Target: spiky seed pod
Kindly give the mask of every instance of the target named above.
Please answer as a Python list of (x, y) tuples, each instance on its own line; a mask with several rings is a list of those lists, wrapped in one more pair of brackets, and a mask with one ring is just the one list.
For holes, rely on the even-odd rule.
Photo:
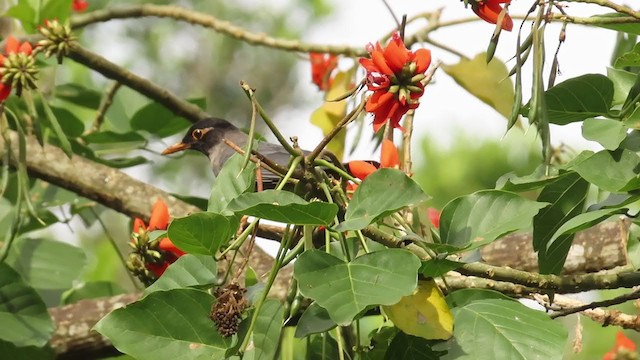
[(43, 51), (47, 58), (53, 55), (56, 55), (58, 63), (62, 63), (63, 58), (69, 54), (71, 43), (77, 40), (77, 37), (73, 34), (69, 25), (64, 25), (56, 20), (46, 20), (44, 26), (39, 26), (38, 31), (46, 38), (39, 41), (36, 51)]
[(23, 89), (36, 89), (38, 85), (36, 85), (38, 70), (33, 55), (20, 52), (17, 53), (12, 53), (5, 57), (4, 61), (1, 65), (0, 73), (2, 76), (0, 80), (2, 83), (11, 85), (16, 91), (16, 96), (21, 96)]
[(219, 287), (215, 290), (214, 295), (217, 300), (212, 307), (209, 318), (216, 324), (218, 332), (224, 337), (229, 337), (237, 333), (238, 329), (244, 310), (248, 307), (248, 303), (244, 296), (247, 290), (236, 283), (232, 283), (223, 287)]

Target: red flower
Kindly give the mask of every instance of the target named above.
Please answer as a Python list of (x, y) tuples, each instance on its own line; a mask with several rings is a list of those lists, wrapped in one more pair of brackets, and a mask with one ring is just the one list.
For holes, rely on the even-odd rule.
[[(393, 142), (387, 139), (383, 139), (381, 147), (380, 168), (395, 168), (399, 167), (399, 157), (398, 152)], [(351, 174), (361, 180), (363, 180), (372, 173), (379, 169), (368, 161), (350, 161), (348, 164), (349, 170)]]
[(428, 216), (431, 222), (436, 229), (438, 229), (440, 225), (440, 213), (437, 209), (433, 208), (428, 208)]
[[(0, 77), (2, 77), (5, 67), (9, 64), (6, 64), (8, 55), (15, 54), (21, 53), (28, 56), (32, 54), (32, 47), (29, 42), (25, 42), (21, 44), (19, 42), (14, 36), (10, 36), (6, 38), (5, 45), (5, 53), (4, 55), (0, 53)], [(12, 89), (10, 83), (0, 83), (0, 102), (3, 102), (10, 94)]]
[(636, 344), (624, 335), (622, 331), (619, 331), (616, 336), (616, 342), (612, 349), (603, 356), (603, 360), (612, 360), (626, 358), (631, 358), (622, 355), (630, 355), (636, 353)]
[(374, 114), (373, 128), (376, 132), (389, 121), (394, 128), (402, 128), (399, 124), (401, 118), (406, 112), (419, 106), (419, 99), (424, 92), (424, 85), (422, 81), (425, 77), (425, 73), (431, 62), (431, 52), (426, 49), (420, 49), (414, 52), (407, 49), (403, 41), (398, 34), (394, 33), (392, 39), (384, 49), (378, 42), (375, 46), (369, 44), (368, 49), (371, 58), (362, 58), (358, 61), (367, 70), (366, 81), (368, 89), (374, 92), (369, 98), (365, 106), (365, 110)]
[(332, 71), (337, 67), (337, 56), (332, 54), (310, 53), (310, 58), (312, 77), (312, 82), (317, 85), (320, 90), (326, 90), (331, 84), (332, 80), (330, 76)]
[[(168, 226), (170, 218), (168, 208), (165, 202), (159, 198), (153, 205), (148, 227), (144, 224), (143, 220), (136, 218), (134, 219), (133, 228), (133, 233), (140, 234), (141, 232), (145, 232), (157, 230), (166, 230)], [(169, 265), (174, 262), (180, 257), (186, 253), (179, 249), (173, 244), (169, 238), (165, 237), (160, 240), (158, 244), (158, 248), (161, 252), (162, 256), (162, 260), (157, 263), (147, 263), (144, 265), (158, 277), (161, 276)]]
[(88, 1), (84, 0), (73, 0), (72, 7), (73, 11), (76, 12), (83, 12), (87, 9), (89, 5)]
[[(500, 14), (503, 10), (500, 4), (507, 3), (505, 4), (510, 4), (511, 0), (477, 0), (472, 3), (472, 9), (480, 18), (489, 23), (497, 24), (498, 19)], [(513, 27), (513, 21), (507, 12), (504, 16), (502, 21), (501, 28), (507, 31), (511, 31)]]

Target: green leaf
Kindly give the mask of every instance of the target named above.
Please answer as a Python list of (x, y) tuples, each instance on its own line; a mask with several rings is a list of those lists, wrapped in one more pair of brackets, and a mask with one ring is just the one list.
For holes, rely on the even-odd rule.
[(169, 226), (168, 231), (168, 236), (175, 245), (182, 250), (188, 253), (215, 256), (218, 249), (230, 239), (235, 233), (239, 226), (239, 221), (237, 217), (233, 216), (228, 217), (214, 213), (195, 213), (186, 217), (174, 219)]
[(550, 246), (551, 238), (556, 230), (564, 223), (582, 212), (589, 189), (589, 183), (582, 179), (578, 174), (572, 174), (545, 188), (540, 195), (537, 201), (546, 201), (552, 204), (540, 212), (534, 219), (534, 229), (533, 242), (534, 250), (538, 251), (538, 262), (541, 274), (559, 274), (566, 259), (574, 235), (568, 235), (563, 239)]
[(215, 260), (212, 256), (185, 254), (172, 263), (157, 281), (144, 290), (144, 296), (156, 291), (163, 291), (180, 288), (193, 287), (199, 287), (197, 286), (208, 287), (217, 282), (217, 264)]
[(588, 18), (596, 26), (613, 30), (627, 33), (631, 34), (640, 35), (640, 26), (637, 22), (627, 23), (608, 23), (612, 18), (623, 17), (628, 17), (628, 15), (617, 13), (611, 13), (595, 15)]
[(480, 53), (472, 59), (463, 59), (458, 63), (454, 65), (442, 65), (443, 70), (449, 75), (462, 87), (476, 97), (488, 105), (492, 107), (507, 119), (509, 119), (514, 101), (514, 87), (508, 75), (508, 71), (504, 63), (495, 58), (487, 64), (486, 59), (486, 53)]
[(73, 153), (70, 143), (55, 115), (44, 97), (41, 102), (46, 116), (41, 118), (47, 122), (47, 126), (51, 128), (55, 136), (58, 141), (61, 148), (70, 159)]
[(57, 19), (60, 23), (64, 24), (68, 18), (71, 13), (72, 7), (72, 0), (48, 0), (43, 7), (39, 15), (38, 23), (42, 23), (46, 19)]
[(215, 179), (210, 196), (207, 210), (211, 212), (223, 213), (230, 201), (242, 194), (253, 191), (255, 186), (256, 164), (250, 161), (244, 169), (242, 168), (244, 160), (240, 154), (233, 154), (226, 162)]
[[(533, 225), (533, 249), (538, 252), (538, 260), (540, 272), (544, 274), (552, 273), (557, 274), (561, 271), (572, 241), (573, 236), (571, 236), (562, 243), (570, 245), (555, 249), (549, 248), (547, 253), (547, 246), (556, 230), (564, 223), (582, 212), (589, 189), (589, 183), (583, 179), (576, 172), (571, 172), (559, 180), (545, 187), (540, 194), (537, 200), (540, 202), (546, 202), (550, 204), (539, 212), (534, 218)], [(548, 257), (553, 253), (553, 258)], [(560, 264), (559, 269), (556, 265)]]
[(628, 71), (622, 70), (621, 69), (607, 68), (607, 75), (609, 79), (613, 82), (614, 86), (614, 90), (613, 105), (621, 105), (625, 102), (631, 89), (636, 81), (637, 75)]
[(614, 90), (613, 82), (605, 76), (600, 74), (587, 74), (575, 78), (569, 79), (549, 89), (545, 93), (545, 99), (548, 111), (549, 122), (560, 125), (564, 125), (572, 122), (581, 121), (587, 118), (605, 115), (608, 113), (612, 105)]
[(467, 289), (462, 289), (456, 290), (448, 294), (446, 298), (447, 303), (451, 308), (462, 307), (476, 301), (490, 299), (499, 299), (511, 301), (517, 301), (497, 291), (486, 289), (475, 289), (469, 288)]
[(583, 121), (582, 134), (585, 139), (595, 141), (602, 145), (606, 150), (615, 150), (625, 138), (627, 133), (627, 129), (621, 121), (610, 119), (600, 119), (590, 118)]
[(294, 277), (298, 280), (300, 292), (304, 295), (316, 301), (318, 305), (326, 309), (332, 320), (341, 325), (349, 324), (357, 314), (370, 305), (391, 305), (397, 303), (404, 296), (411, 294), (417, 286), (417, 272), (420, 265), (419, 259), (409, 251), (398, 249), (387, 249), (387, 250), (369, 253), (359, 257), (350, 262), (346, 262), (336, 257), (319, 250), (308, 250), (298, 257), (294, 265)]
[(257, 317), (253, 333), (253, 342), (255, 346), (255, 354), (253, 359), (258, 360), (262, 359), (267, 360), (275, 359), (279, 343), (281, 329), (283, 328), (284, 309), (279, 300), (271, 299), (267, 299), (263, 304)]
[(426, 277), (434, 278), (445, 274), (450, 271), (452, 271), (464, 265), (466, 263), (454, 261), (447, 259), (433, 258), (423, 262), (419, 272)]
[(557, 168), (553, 167), (549, 170), (547, 165), (541, 164), (536, 168), (532, 174), (524, 176), (517, 176), (513, 173), (506, 174), (496, 181), (496, 189), (514, 192), (524, 192), (538, 189), (558, 180), (563, 175), (558, 173)]
[(37, 23), (36, 19), (37, 15), (36, 9), (30, 4), (29, 0), (18, 0), (18, 3), (10, 8), (4, 15), (5, 16), (12, 17), (19, 20), (25, 30), (29, 33), (35, 32)]
[(309, 335), (324, 332), (335, 328), (337, 325), (330, 317), (326, 309), (317, 304), (317, 302), (313, 302), (302, 314), (296, 326), (295, 337), (298, 338), (303, 338)]
[(56, 357), (56, 355), (50, 346), (46, 345), (43, 347), (28, 346), (26, 347), (18, 347), (13, 343), (0, 340), (0, 354), (10, 354), (10, 360), (54, 360)]
[(364, 228), (370, 224), (405, 207), (415, 206), (429, 199), (429, 198), (415, 181), (399, 170), (394, 169), (382, 168), (369, 175), (360, 185), (355, 192), (345, 214), (345, 221), (336, 226), (336, 231), (359, 230)]
[(47, 343), (54, 330), (54, 325), (47, 311), (46, 306), (35, 290), (26, 284), (15, 270), (5, 263), (0, 263), (0, 324), (0, 339), (10, 342), (19, 347), (30, 346), (41, 347)]
[(553, 321), (543, 312), (531, 309), (517, 302), (498, 299), (488, 299), (473, 302), (453, 309), (455, 323), (454, 330), (454, 337), (462, 352), (461, 354), (454, 354), (452, 358), (460, 359), (487, 360), (494, 360), (498, 350), (501, 358), (514, 360), (519, 359), (532, 359), (559, 360), (563, 358), (564, 349), (567, 336), (567, 332), (562, 323)]
[(62, 300), (62, 304), (66, 305), (74, 303), (82, 300), (113, 296), (125, 293), (125, 290), (115, 283), (108, 281), (92, 281), (73, 288), (63, 294)]
[(152, 102), (139, 109), (132, 117), (130, 123), (133, 130), (143, 130), (162, 138), (181, 132), (188, 128), (192, 124), (184, 118), (175, 115), (160, 103)]
[(621, 192), (628, 191), (640, 188), (640, 158), (636, 153), (626, 149), (619, 149), (615, 151), (603, 150), (594, 154), (586, 155), (580, 160), (575, 162), (571, 167), (574, 170), (579, 173), (581, 177), (603, 190), (611, 192)]
[(232, 200), (228, 205), (226, 209), (236, 213), (284, 223), (302, 225), (328, 225), (332, 223), (337, 213), (338, 209), (337, 205), (323, 202), (308, 202), (296, 195), (290, 192), (282, 190), (266, 190), (258, 193), (248, 193), (240, 195)]
[(84, 87), (75, 83), (69, 83), (57, 86), (56, 87), (54, 93), (56, 97), (77, 105), (83, 106), (92, 109), (98, 109), (101, 101), (102, 94), (95, 90)]
[(223, 338), (215, 329), (209, 315), (214, 299), (210, 294), (199, 290), (191, 289), (175, 289), (167, 291), (158, 291), (150, 294), (139, 301), (113, 311), (95, 325), (95, 330), (108, 338), (118, 350), (139, 360), (174, 359), (179, 360), (202, 359), (220, 359), (224, 357), (225, 351), (232, 343), (232, 338)]
[(384, 358), (386, 360), (394, 360), (398, 359), (409, 360), (439, 360), (443, 353), (433, 350), (430, 343), (426, 339), (405, 334), (402, 332), (398, 332), (392, 341), (388, 348)]
[(86, 256), (82, 249), (59, 241), (44, 239), (19, 238), (12, 246), (6, 263), (13, 267), (24, 279), (28, 283), (36, 289), (49, 290), (69, 289), (72, 284), (81, 274), (87, 263)]
[(103, 145), (108, 144), (114, 144), (118, 146), (141, 147), (145, 145), (147, 141), (143, 136), (138, 133), (133, 131), (124, 133), (119, 133), (111, 131), (102, 131), (88, 134), (82, 137), (85, 142), (92, 144), (99, 144)]
[(632, 67), (636, 66), (640, 66), (640, 43), (636, 43), (632, 50), (623, 54), (616, 59), (614, 65), (615, 68)]
[(546, 204), (529, 200), (509, 192), (497, 190), (483, 190), (472, 194), (456, 198), (447, 204), (441, 213), (440, 226), (440, 236), (443, 243), (461, 248), (476, 248), (487, 244), (509, 233), (526, 228), (531, 224), (532, 219)]
[(627, 208), (616, 208), (612, 209), (602, 209), (581, 214), (574, 217), (562, 225), (554, 234), (550, 241), (548, 247), (561, 236), (568, 234), (573, 234), (579, 231), (587, 229), (603, 221), (616, 214), (623, 214), (627, 212)]
[(85, 129), (84, 124), (79, 118), (67, 109), (53, 106), (50, 107), (52, 111), (59, 122), (61, 128), (66, 135), (73, 138), (82, 135)]
[[(327, 334), (311, 335), (307, 348), (307, 356), (304, 360), (332, 360), (339, 359), (339, 349), (336, 341)], [(364, 352), (365, 356), (361, 358), (363, 360), (369, 359), (366, 357), (373, 349), (368, 352)], [(284, 355), (281, 359), (285, 359)], [(293, 359), (291, 356), (289, 359)]]

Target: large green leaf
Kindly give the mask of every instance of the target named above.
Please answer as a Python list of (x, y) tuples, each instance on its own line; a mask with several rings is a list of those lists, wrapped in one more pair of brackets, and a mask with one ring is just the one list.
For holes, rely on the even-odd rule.
[(0, 353), (5, 355), (10, 356), (10, 360), (52, 360), (56, 359), (56, 355), (54, 351), (49, 346), (39, 347), (32, 346), (22, 347), (18, 347), (13, 343), (0, 340)]
[(462, 87), (476, 97), (487, 104), (492, 107), (506, 118), (509, 119), (514, 100), (514, 88), (505, 65), (499, 59), (495, 58), (488, 63), (486, 61), (487, 57), (487, 53), (480, 53), (472, 59), (463, 59), (458, 63), (454, 65), (442, 65), (443, 70), (449, 75)]
[(632, 190), (640, 188), (640, 158), (636, 153), (626, 149), (619, 149), (615, 151), (603, 150), (594, 154), (587, 153), (574, 163), (571, 167), (582, 177), (591, 183), (606, 191), (615, 192), (620, 192)]
[(269, 220), (292, 224), (303, 225), (328, 225), (332, 222), (337, 213), (338, 209), (337, 205), (323, 202), (308, 202), (295, 194), (282, 190), (266, 190), (261, 192), (243, 194), (235, 198), (228, 204), (227, 209), (240, 214), (247, 215)]
[(269, 360), (274, 359), (278, 348), (281, 330), (283, 326), (284, 309), (279, 300), (271, 299), (267, 299), (263, 304), (257, 317), (253, 333), (253, 341), (255, 348), (255, 354), (253, 359), (258, 360)]
[(562, 125), (577, 121), (581, 121), (587, 118), (594, 117), (607, 114), (611, 108), (614, 92), (613, 82), (605, 76), (600, 74), (587, 74), (575, 78), (569, 79), (551, 88), (545, 92), (545, 98), (550, 123)]
[(169, 226), (168, 231), (168, 236), (175, 245), (182, 250), (188, 253), (215, 256), (218, 249), (230, 239), (235, 233), (239, 226), (239, 221), (237, 217), (233, 216), (225, 216), (214, 213), (202, 212), (204, 213), (195, 213), (186, 217), (174, 219)]
[(95, 325), (95, 330), (108, 338), (118, 350), (139, 360), (152, 359), (222, 359), (226, 349), (231, 346), (232, 342), (231, 338), (224, 338), (215, 330), (215, 326), (208, 317), (215, 299), (208, 293), (193, 289), (175, 289), (167, 291), (158, 291), (151, 294), (139, 301), (113, 311)]
[(616, 208), (612, 209), (602, 209), (581, 214), (574, 217), (562, 225), (554, 234), (550, 241), (548, 247), (559, 238), (567, 234), (573, 234), (579, 231), (587, 229), (599, 223), (616, 214), (623, 214), (627, 212), (628, 208)]
[(73, 83), (70, 83), (56, 86), (54, 93), (57, 98), (63, 99), (74, 104), (94, 109), (98, 108), (100, 104), (102, 96), (100, 92), (84, 87), (81, 85)]
[(576, 172), (571, 172), (557, 181), (545, 187), (540, 194), (537, 200), (540, 202), (548, 202), (550, 205), (540, 211), (534, 218), (533, 225), (533, 249), (538, 252), (538, 261), (541, 273), (559, 273), (566, 258), (573, 236), (570, 236), (562, 243), (570, 245), (555, 249), (548, 249), (556, 256), (561, 256), (560, 269), (556, 267), (549, 267), (551, 263), (558, 264), (558, 259), (549, 259), (547, 256), (547, 245), (555, 232), (561, 225), (582, 212), (589, 188), (589, 183), (583, 179)]
[(51, 106), (51, 109), (57, 119), (62, 130), (68, 137), (76, 137), (81, 136), (85, 129), (83, 122), (73, 113), (67, 109), (53, 106)]
[(4, 16), (12, 17), (20, 21), (21, 25), (28, 33), (32, 33), (36, 31), (37, 25), (37, 12), (29, 0), (18, 0), (16, 5), (14, 5), (5, 12)]
[(200, 286), (205, 287), (209, 287), (217, 281), (217, 264), (213, 256), (185, 254), (167, 268), (160, 278), (145, 290), (143, 294), (147, 295), (156, 291), (164, 291), (173, 289)]
[(615, 150), (625, 138), (627, 133), (627, 129), (621, 121), (610, 119), (600, 119), (590, 118), (583, 121), (582, 134), (585, 139), (595, 141), (602, 145), (606, 150)]
[(511, 301), (518, 301), (494, 290), (484, 289), (465, 288), (467, 289), (462, 289), (456, 290), (448, 294), (445, 299), (450, 308), (462, 307), (476, 301), (490, 299), (499, 299)]
[(296, 326), (295, 337), (298, 338), (303, 338), (311, 334), (320, 333), (327, 331), (336, 327), (337, 325), (330, 317), (327, 310), (318, 305), (317, 302), (313, 302), (302, 314)]
[(148, 142), (143, 136), (136, 132), (132, 131), (124, 133), (119, 133), (111, 131), (101, 131), (88, 134), (82, 137), (84, 141), (91, 144), (98, 144), (103, 146), (108, 145), (112, 145), (120, 147), (124, 146), (132, 148), (135, 147), (142, 147)]
[(397, 303), (404, 296), (411, 294), (417, 285), (417, 273), (420, 266), (420, 261), (416, 256), (406, 250), (396, 249), (389, 249), (363, 255), (350, 262), (346, 262), (336, 257), (319, 250), (310, 250), (303, 253), (296, 261), (294, 267), (294, 276), (298, 281), (300, 290), (302, 294), (316, 301), (318, 305), (326, 309), (332, 320), (341, 325), (349, 324), (359, 312), (371, 305), (391, 305)]
[(632, 50), (623, 54), (616, 59), (614, 64), (615, 68), (631, 67), (635, 67), (640, 66), (640, 43), (636, 43)]
[(67, 289), (72, 286), (72, 282), (80, 276), (87, 262), (86, 256), (82, 249), (62, 242), (46, 239), (19, 238), (13, 245), (6, 262), (20, 273), (24, 280), (36, 289), (51, 290)]
[(243, 170), (244, 157), (239, 154), (235, 154), (227, 160), (214, 181), (208, 204), (208, 211), (212, 212), (223, 213), (230, 201), (242, 194), (252, 191), (255, 186), (256, 164), (250, 161)]
[(549, 168), (546, 164), (542, 164), (536, 168), (532, 174), (524, 176), (517, 176), (513, 173), (507, 174), (499, 178), (496, 184), (496, 189), (514, 192), (522, 192), (535, 190), (544, 186), (557, 180), (563, 175), (558, 173), (557, 168), (553, 167)]
[(622, 105), (627, 98), (630, 91), (637, 79), (637, 75), (628, 71), (620, 69), (611, 68), (607, 68), (607, 75), (609, 79), (613, 81), (614, 86), (614, 90), (613, 105)]
[(42, 346), (46, 344), (54, 330), (54, 325), (47, 311), (46, 306), (35, 290), (26, 284), (17, 272), (5, 263), (0, 263), (0, 325), (0, 340), (4, 340), (20, 347), (27, 346)]
[(529, 227), (532, 219), (546, 204), (529, 200), (510, 192), (495, 190), (483, 190), (472, 194), (456, 198), (447, 204), (442, 211), (440, 221), (440, 235), (443, 243), (461, 248), (475, 248), (489, 243), (504, 235)]
[(345, 216), (345, 221), (336, 226), (336, 231), (359, 230), (380, 219), (405, 207), (417, 205), (425, 201), (429, 198), (415, 181), (399, 170), (382, 168), (376, 171), (370, 175), (358, 186), (348, 207)]
[(454, 338), (461, 351), (457, 354), (450, 354), (451, 358), (481, 360), (508, 359), (514, 360), (521, 359), (541, 359), (550, 360), (563, 358), (564, 348), (567, 337), (567, 332), (562, 323), (551, 320), (544, 312), (531, 309), (518, 302), (498, 299), (486, 299), (472, 302), (453, 309), (454, 319)]

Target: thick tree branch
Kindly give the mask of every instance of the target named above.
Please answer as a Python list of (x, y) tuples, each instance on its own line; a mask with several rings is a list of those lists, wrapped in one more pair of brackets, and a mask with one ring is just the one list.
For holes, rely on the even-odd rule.
[(114, 80), (135, 90), (153, 100), (158, 102), (177, 115), (183, 117), (192, 122), (196, 122), (211, 116), (197, 106), (186, 101), (178, 97), (169, 91), (152, 82), (137, 75), (113, 63), (102, 57), (83, 48), (77, 43), (73, 43), (70, 47), (70, 52), (68, 57), (79, 63), (84, 65), (100, 73), (107, 78)]

